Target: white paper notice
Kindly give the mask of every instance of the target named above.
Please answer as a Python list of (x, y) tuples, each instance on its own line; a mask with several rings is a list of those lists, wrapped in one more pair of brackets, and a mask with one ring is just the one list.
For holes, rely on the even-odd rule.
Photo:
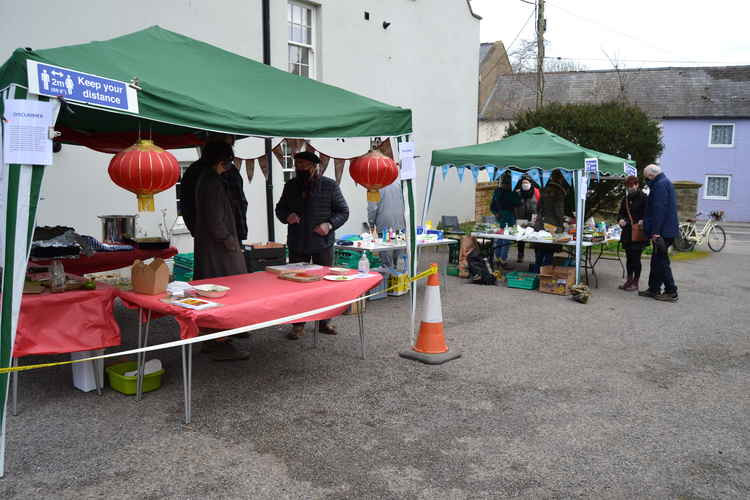
[(582, 200), (586, 200), (587, 196), (588, 188), (588, 181), (589, 183), (588, 175), (583, 175), (580, 179), (579, 194), (579, 198)]
[(3, 145), (4, 163), (9, 164), (36, 165), (52, 165), (52, 141), (49, 137), (49, 127), (53, 125), (52, 121), (55, 103), (51, 101), (36, 101), (12, 99), (4, 101)]
[(403, 180), (416, 178), (416, 167), (414, 158), (415, 148), (414, 142), (401, 142), (399, 145), (399, 157), (401, 165), (400, 178)]

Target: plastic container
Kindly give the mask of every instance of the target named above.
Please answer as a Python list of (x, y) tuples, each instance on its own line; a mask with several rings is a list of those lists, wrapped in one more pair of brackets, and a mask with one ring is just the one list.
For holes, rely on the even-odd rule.
[(188, 282), (193, 280), (194, 266), (194, 253), (183, 253), (173, 256), (173, 281), (183, 281)]
[(383, 299), (387, 297), (387, 293), (384, 291), (387, 289), (388, 277), (388, 273), (386, 269), (382, 268), (372, 269), (372, 272), (377, 272), (381, 274), (383, 278), (379, 284), (368, 291), (367, 295), (377, 294), (373, 296), (368, 298), (368, 301), (378, 300)]
[[(96, 382), (97, 378), (95, 372), (98, 366), (99, 372), (99, 379), (103, 385), (103, 364), (95, 361), (90, 361), (82, 363), (76, 363), (71, 365), (72, 370), (73, 382), (74, 387), (84, 392), (89, 392), (97, 389)], [(83, 351), (70, 353), (71, 360), (76, 360), (83, 359), (103, 354), (105, 350), (95, 350), (91, 351)]]
[(363, 253), (358, 262), (358, 264), (357, 269), (359, 273), (365, 274), (369, 273), (370, 269), (370, 264), (369, 260), (365, 254)]
[[(137, 388), (137, 376), (125, 376), (124, 373), (137, 369), (137, 363), (132, 361), (112, 365), (105, 368), (111, 388), (125, 395), (135, 395)], [(161, 385), (162, 376), (166, 371), (162, 369), (153, 373), (144, 376), (143, 383), (143, 392), (149, 392), (158, 389)]]
[(334, 265), (338, 267), (345, 267), (351, 269), (357, 269), (359, 261), (363, 253), (367, 256), (369, 260), (371, 269), (382, 266), (382, 262), (380, 258), (369, 251), (361, 251), (338, 248), (335, 251)]
[(537, 274), (517, 271), (504, 274), (508, 288), (514, 288), (530, 290), (536, 290), (539, 286), (539, 278)]

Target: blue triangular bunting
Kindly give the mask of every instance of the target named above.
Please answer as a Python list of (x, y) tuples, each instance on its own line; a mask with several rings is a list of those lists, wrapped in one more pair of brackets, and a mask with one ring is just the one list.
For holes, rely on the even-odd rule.
[(478, 182), (479, 168), (476, 166), (472, 166), (470, 167), (474, 182), (476, 183)]
[(542, 184), (541, 182), (542, 187), (545, 187), (549, 181), (550, 177), (551, 177), (552, 171), (550, 171), (544, 170), (546, 171), (542, 171)]
[(567, 183), (572, 187), (573, 185), (573, 173), (570, 171), (561, 169), (560, 171), (564, 178)]
[(497, 168), (495, 172), (494, 180), (496, 181), (501, 179), (507, 168)]
[(443, 165), (442, 168), (442, 172), (443, 180), (445, 180), (447, 176), (450, 166), (451, 165)]
[(462, 183), (463, 180), (465, 167), (463, 166), (459, 166), (457, 167), (456, 167), (459, 180)]
[(511, 173), (511, 190), (514, 190), (520, 181), (524, 174), (518, 171), (512, 170)]
[(540, 169), (536, 168), (531, 168), (527, 173), (530, 178), (539, 186), (541, 186), (542, 185), (540, 173)]
[(488, 176), (490, 182), (494, 181), (495, 175), (495, 166), (487, 165), (486, 164), (485, 168), (487, 172)]

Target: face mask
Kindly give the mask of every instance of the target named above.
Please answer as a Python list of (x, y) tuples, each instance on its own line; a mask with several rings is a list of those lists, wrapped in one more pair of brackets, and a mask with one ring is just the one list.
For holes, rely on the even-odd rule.
[(307, 170), (295, 170), (295, 174), (297, 178), (304, 182), (310, 181), (309, 180), (311, 176), (309, 171)]
[(521, 186), (524, 191), (526, 191), (530, 190), (531, 186), (530, 184), (526, 183), (522, 183), (522, 185)]

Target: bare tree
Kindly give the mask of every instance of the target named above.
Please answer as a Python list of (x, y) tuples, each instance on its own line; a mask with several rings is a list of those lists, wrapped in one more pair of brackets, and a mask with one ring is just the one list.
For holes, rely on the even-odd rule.
[[(525, 73), (536, 72), (537, 42), (534, 40), (529, 40), (521, 39), (516, 46), (516, 48), (509, 53), (512, 68), (514, 73)], [(587, 70), (586, 66), (571, 59), (553, 58), (545, 58), (544, 67), (544, 72), (582, 71)], [(544, 45), (550, 45), (546, 41)]]

